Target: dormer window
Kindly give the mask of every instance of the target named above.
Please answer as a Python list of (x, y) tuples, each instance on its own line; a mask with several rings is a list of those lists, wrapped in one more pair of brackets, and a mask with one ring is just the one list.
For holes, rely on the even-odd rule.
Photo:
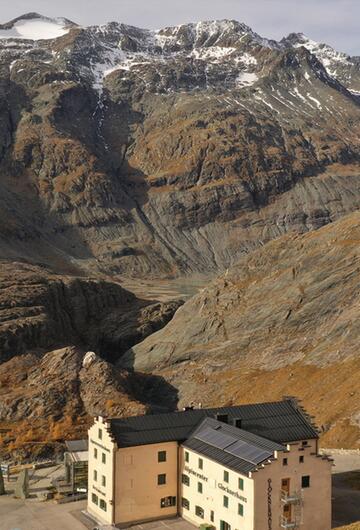
[(218, 414), (217, 413), (216, 418), (219, 422), (228, 423), (228, 414)]

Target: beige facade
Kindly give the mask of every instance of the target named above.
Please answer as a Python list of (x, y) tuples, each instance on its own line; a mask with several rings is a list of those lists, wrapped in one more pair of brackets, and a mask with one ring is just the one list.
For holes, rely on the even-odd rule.
[(178, 491), (179, 447), (177, 442), (135, 446), (127, 448), (118, 448), (107, 431), (106, 423), (100, 416), (89, 431), (89, 466), (88, 511), (97, 521), (109, 524), (114, 523), (124, 525), (138, 521), (150, 520), (176, 516), (178, 512)]
[(165, 518), (177, 515), (178, 483), (178, 446), (177, 442), (160, 443), (119, 449), (116, 454), (116, 468), (115, 476), (119, 478), (115, 492), (115, 519), (116, 523), (124, 524), (129, 522)]
[(218, 530), (280, 530), (284, 528), (296, 528), (300, 530), (331, 530), (331, 461), (318, 455), (317, 440), (303, 440), (285, 445), (284, 451), (274, 451), (273, 457), (259, 465), (256, 470), (243, 474), (187, 447), (176, 441), (120, 447), (116, 444), (106, 422), (99, 417), (89, 431), (89, 488), (88, 511), (98, 522), (126, 526), (143, 521), (162, 519), (179, 515), (196, 526), (205, 523), (211, 524)]

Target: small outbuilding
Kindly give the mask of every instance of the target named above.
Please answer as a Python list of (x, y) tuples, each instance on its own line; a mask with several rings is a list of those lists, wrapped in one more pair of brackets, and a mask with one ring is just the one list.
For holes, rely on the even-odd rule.
[(66, 476), (66, 482), (71, 485), (72, 493), (87, 491), (88, 485), (88, 461), (89, 457), (88, 450), (88, 440), (86, 439), (80, 440), (66, 441), (65, 444), (67, 450), (64, 455), (64, 461)]

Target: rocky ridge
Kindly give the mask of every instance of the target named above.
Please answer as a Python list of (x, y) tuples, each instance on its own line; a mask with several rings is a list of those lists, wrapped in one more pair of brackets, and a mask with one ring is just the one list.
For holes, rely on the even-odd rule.
[(278, 43), (264, 39), (243, 24), (233, 21), (212, 21), (150, 31), (115, 23), (85, 28), (69, 24), (64, 35), (55, 39), (0, 38), (1, 83), (0, 90), (0, 181), (1, 213), (0, 247), (2, 256), (45, 263), (57, 270), (78, 267), (85, 273), (123, 274), (138, 277), (169, 277), (197, 273), (216, 273), (235, 263), (243, 254), (289, 231), (303, 232), (317, 228), (358, 208), (359, 136), (358, 62), (333, 53), (333, 61), (342, 62), (341, 71), (327, 63), (330, 48), (311, 45), (302, 37), (290, 37)]
[(132, 345), (153, 332), (159, 329), (169, 321), (181, 302), (153, 302), (139, 299), (116, 283), (95, 278), (67, 276), (60, 276), (46, 269), (28, 264), (2, 261), (0, 269), (0, 363), (16, 356), (23, 355), (31, 351), (47, 350), (71, 345), (75, 345), (93, 349), (108, 359), (113, 355), (116, 359)]
[[(160, 396), (167, 396), (167, 408), (176, 406), (176, 393), (161, 377), (136, 374), (115, 367), (112, 362), (116, 360), (130, 347), (166, 324), (182, 302), (161, 302), (140, 299), (118, 284), (107, 279), (58, 275), (46, 268), (26, 263), (0, 261), (0, 452), (18, 454), (20, 459), (39, 449), (52, 452), (56, 443), (67, 437), (83, 436), (94, 415), (129, 415), (161, 408)], [(98, 353), (86, 353), (89, 347)]]

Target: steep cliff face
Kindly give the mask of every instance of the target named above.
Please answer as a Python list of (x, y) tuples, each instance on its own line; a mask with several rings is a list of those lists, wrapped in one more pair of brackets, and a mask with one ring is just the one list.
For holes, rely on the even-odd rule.
[(205, 404), (254, 401), (294, 394), (304, 398), (306, 405), (323, 425), (327, 444), (357, 444), (359, 440), (359, 428), (360, 396), (358, 391), (360, 318), (359, 308), (360, 234), (360, 214), (356, 213), (307, 235), (287, 235), (269, 243), (242, 260), (225, 275), (184, 304), (166, 327), (130, 350), (120, 362), (120, 366), (162, 375), (179, 390), (181, 404), (193, 401)]
[[(95, 414), (122, 416), (120, 415), (142, 414), (153, 408), (162, 406), (161, 397), (166, 396), (166, 407), (176, 407), (177, 392), (159, 376), (131, 374), (114, 366), (111, 361), (115, 361), (130, 347), (166, 324), (182, 302), (159, 302), (140, 299), (114, 282), (94, 278), (58, 275), (46, 268), (19, 262), (9, 262), (2, 260), (0, 264), (0, 454), (11, 453), (21, 458), (42, 448), (46, 451), (54, 451), (54, 445), (41, 445), (76, 436), (83, 437)], [(93, 351), (86, 356), (87, 349)]]
[[(0, 193), (1, 208), (0, 251), (5, 258), (23, 257), (47, 263), (57, 270), (79, 267), (84, 271), (115, 273), (137, 276), (170, 276), (200, 272), (217, 272), (236, 262), (243, 254), (288, 231), (302, 232), (317, 228), (359, 207), (359, 130), (360, 106), (357, 94), (359, 67), (355, 59), (339, 57), (328, 48), (312, 45), (304, 37), (292, 36), (279, 43), (263, 39), (242, 23), (226, 21), (192, 24), (152, 32), (115, 23), (100, 27), (80, 28), (65, 21), (55, 21), (65, 34), (51, 40), (33, 40), (9, 34), (18, 22), (5, 26), (0, 37), (1, 72), (0, 101)], [(341, 62), (341, 69), (330, 65), (329, 60)]]
[(131, 292), (124, 289), (118, 284), (103, 280), (96, 279), (57, 275), (46, 269), (28, 264), (0, 261), (0, 363), (14, 356), (33, 351), (46, 350), (68, 345), (79, 345), (94, 350), (108, 358), (117, 358), (132, 345), (167, 323), (181, 303), (177, 302), (159, 303), (139, 300)]

